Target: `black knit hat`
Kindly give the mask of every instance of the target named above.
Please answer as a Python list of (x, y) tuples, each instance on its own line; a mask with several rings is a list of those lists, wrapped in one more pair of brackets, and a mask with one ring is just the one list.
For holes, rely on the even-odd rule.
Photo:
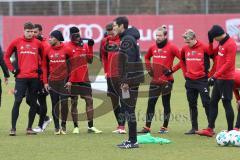
[(77, 33), (79, 33), (80, 30), (76, 27), (74, 26), (70, 28), (70, 35)]
[(225, 32), (221, 26), (217, 25), (213, 25), (210, 31), (210, 33), (213, 38), (223, 35)]
[(64, 41), (63, 35), (62, 35), (61, 31), (57, 30), (55, 30), (51, 32), (50, 36), (54, 37), (58, 40), (60, 41)]

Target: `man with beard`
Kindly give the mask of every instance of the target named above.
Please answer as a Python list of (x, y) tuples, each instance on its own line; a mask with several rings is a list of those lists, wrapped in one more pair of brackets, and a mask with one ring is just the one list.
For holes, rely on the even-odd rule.
[[(149, 133), (150, 131), (151, 124), (155, 111), (155, 106), (160, 95), (162, 95), (162, 102), (164, 110), (164, 122), (162, 127), (160, 128), (159, 133), (168, 133), (168, 125), (171, 112), (170, 102), (172, 86), (174, 81), (172, 74), (182, 67), (181, 66), (180, 61), (177, 65), (173, 66), (174, 58), (176, 57), (180, 60), (180, 56), (178, 48), (175, 45), (168, 41), (167, 36), (167, 30), (166, 26), (161, 26), (156, 32), (156, 43), (151, 46), (145, 56), (145, 60), (146, 68), (150, 76), (153, 77), (150, 85), (149, 92), (149, 97), (147, 110), (145, 127), (138, 133)], [(150, 62), (152, 57), (152, 63)]]

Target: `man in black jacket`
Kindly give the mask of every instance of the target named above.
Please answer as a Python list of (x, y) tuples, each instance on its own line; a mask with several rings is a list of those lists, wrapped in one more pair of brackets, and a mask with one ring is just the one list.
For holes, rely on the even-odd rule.
[[(1, 47), (0, 48), (0, 65), (2, 69), (4, 76), (4, 82), (7, 86), (8, 82), (8, 78), (10, 77), (8, 69), (3, 59), (3, 53)], [(1, 108), (1, 103), (2, 91), (1, 78), (0, 80), (0, 106)]]
[(137, 100), (138, 94), (138, 90), (139, 86), (144, 80), (143, 70), (143, 66), (142, 62), (140, 58), (139, 46), (137, 45), (137, 41), (140, 37), (139, 31), (133, 27), (128, 29), (128, 19), (125, 17), (117, 17), (113, 22), (113, 29), (116, 34), (119, 34), (121, 40), (120, 44), (119, 53), (119, 62), (120, 84), (122, 92), (121, 97), (120, 103), (123, 108), (125, 117), (128, 122), (129, 134), (129, 139), (118, 145), (116, 145), (120, 148), (124, 148), (128, 149), (133, 148), (138, 148), (136, 126), (137, 126), (135, 112), (135, 108)]

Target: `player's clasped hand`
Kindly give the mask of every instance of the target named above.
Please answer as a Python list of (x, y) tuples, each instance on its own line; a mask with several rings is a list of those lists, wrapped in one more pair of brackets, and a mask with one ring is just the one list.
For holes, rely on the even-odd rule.
[(164, 75), (167, 76), (169, 76), (174, 72), (170, 69), (168, 69), (164, 71)]
[(44, 84), (44, 86), (45, 90), (49, 93), (50, 88), (49, 84)]
[(127, 91), (129, 89), (129, 85), (127, 83), (123, 83), (122, 85), (121, 83), (121, 89), (125, 91)]
[(12, 72), (12, 75), (13, 73), (15, 78), (19, 73), (21, 71), (18, 69), (14, 69)]
[(213, 86), (214, 84), (216, 79), (214, 78), (216, 77), (211, 77), (210, 79), (209, 77), (208, 84), (209, 86)]
[(94, 44), (94, 40), (93, 39), (89, 39), (88, 42), (88, 46), (93, 46)]
[(72, 83), (71, 82), (67, 82), (64, 87), (68, 90), (69, 93), (71, 90)]

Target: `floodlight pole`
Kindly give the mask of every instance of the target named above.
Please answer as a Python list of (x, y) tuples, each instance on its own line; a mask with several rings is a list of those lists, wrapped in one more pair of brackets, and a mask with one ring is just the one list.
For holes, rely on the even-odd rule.
[(73, 13), (73, 5), (71, 0), (69, 2), (69, 15), (72, 15)]
[(156, 9), (156, 13), (154, 14), (159, 15), (159, 0), (156, 0), (156, 5), (155, 3)]
[(8, 9), (9, 13), (9, 16), (13, 16), (13, 2), (14, 1), (10, 0), (8, 4), (9, 4), (9, 11)]
[(62, 14), (62, 2), (60, 1), (58, 1), (58, 16), (61, 16)]
[(99, 15), (99, 0), (94, 1), (96, 2), (95, 5), (95, 15)]
[(107, 0), (107, 15), (110, 15), (110, 0)]
[(209, 14), (209, 0), (205, 0), (205, 14)]

